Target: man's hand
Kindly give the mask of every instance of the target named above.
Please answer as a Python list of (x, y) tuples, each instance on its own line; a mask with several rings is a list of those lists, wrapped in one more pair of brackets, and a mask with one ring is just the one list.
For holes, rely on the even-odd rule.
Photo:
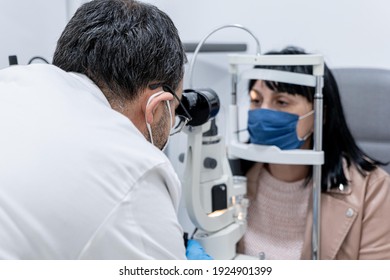
[(202, 247), (198, 241), (191, 239), (187, 241), (186, 256), (189, 261), (190, 260), (213, 260), (213, 258), (205, 252), (204, 248)]

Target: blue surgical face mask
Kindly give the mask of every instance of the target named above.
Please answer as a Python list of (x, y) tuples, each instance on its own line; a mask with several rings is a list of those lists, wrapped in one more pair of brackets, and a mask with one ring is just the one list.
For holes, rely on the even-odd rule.
[(266, 109), (255, 109), (253, 110), (249, 110), (248, 115), (248, 130), (250, 137), (250, 143), (264, 145), (274, 145), (283, 150), (296, 149), (300, 148), (304, 143), (306, 139), (310, 136), (311, 132), (310, 132), (303, 138), (299, 138), (297, 134), (297, 125), (299, 120), (305, 118), (314, 113), (313, 110), (306, 114), (300, 117), (298, 115), (285, 112)]

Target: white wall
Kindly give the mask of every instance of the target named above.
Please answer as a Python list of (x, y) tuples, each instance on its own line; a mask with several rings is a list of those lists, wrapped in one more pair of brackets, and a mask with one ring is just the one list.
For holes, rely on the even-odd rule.
[[(299, 45), (310, 51), (321, 52), (326, 56), (328, 63), (334, 66), (362, 66), (390, 68), (390, 18), (388, 14), (390, 7), (390, 2), (386, 0), (357, 0), (353, 1), (339, 0), (316, 1), (312, 0), (240, 0), (199, 0), (195, 1), (183, 0), (156, 0), (149, 1), (164, 9), (171, 16), (178, 28), (183, 41), (190, 41), (199, 40), (214, 28), (224, 24), (239, 23), (249, 28), (257, 35), (261, 42), (263, 51), (283, 47), (289, 44)], [(234, 42), (235, 40), (252, 42), (247, 35), (240, 32), (234, 33), (226, 30), (214, 35), (210, 40)]]
[[(294, 44), (304, 47), (309, 51), (323, 52), (331, 66), (362, 66), (390, 68), (390, 58), (387, 51), (390, 47), (390, 18), (388, 14), (390, 7), (390, 2), (386, 0), (357, 0), (353, 1), (339, 0), (316, 1), (310, 0), (243, 0), (239, 1), (227, 0), (145, 0), (156, 5), (165, 11), (171, 16), (178, 28), (183, 41), (198, 41), (215, 27), (230, 23), (239, 23), (249, 28), (257, 35), (261, 42), (263, 52), (273, 48), (280, 48), (288, 44)], [(33, 55), (40, 55), (50, 59), (57, 39), (66, 23), (68, 15), (67, 4), (76, 6), (84, 0), (20, 0), (16, 1), (6, 0), (0, 0), (0, 69), (8, 65), (8, 55), (17, 54), (21, 63), (26, 63)], [(242, 32), (225, 30), (215, 34), (209, 41), (245, 42), (253, 44), (248, 35)]]
[(78, 6), (88, 0), (0, 0), (0, 69), (9, 66), (8, 55), (17, 55), (19, 64), (27, 64), (30, 59), (35, 56), (40, 56), (51, 62), (57, 41), (70, 16), (74, 13)]
[(56, 42), (66, 22), (66, 9), (64, 0), (19, 0), (15, 1), (9, 0), (0, 0), (0, 69), (8, 66), (8, 55), (18, 55), (19, 64), (26, 64), (34, 56), (41, 56), (51, 61)]

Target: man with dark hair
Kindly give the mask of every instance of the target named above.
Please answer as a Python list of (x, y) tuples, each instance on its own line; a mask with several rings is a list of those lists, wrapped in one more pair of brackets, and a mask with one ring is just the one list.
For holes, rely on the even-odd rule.
[(0, 259), (186, 259), (182, 228), (176, 218), (181, 192), (180, 182), (170, 162), (161, 150), (166, 146), (175, 119), (175, 108), (179, 106), (186, 58), (177, 30), (169, 17), (154, 6), (133, 0), (95, 0), (81, 6), (67, 25), (58, 42), (52, 65), (37, 64), (25, 66), (13, 66), (0, 71), (0, 126), (2, 133), (0, 140)]

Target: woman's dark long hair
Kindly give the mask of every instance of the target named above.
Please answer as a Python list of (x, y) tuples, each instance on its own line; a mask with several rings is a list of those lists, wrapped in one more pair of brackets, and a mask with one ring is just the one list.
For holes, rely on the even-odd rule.
[[(323, 192), (331, 188), (337, 188), (341, 184), (348, 185), (348, 181), (344, 173), (343, 166), (343, 159), (345, 159), (349, 167), (353, 163), (364, 177), (367, 172), (374, 170), (379, 165), (385, 164), (370, 157), (361, 150), (357, 145), (347, 125), (341, 103), (339, 91), (335, 78), (329, 68), (325, 64), (324, 75), (323, 99), (324, 103), (323, 138), (324, 163), (322, 167), (322, 180), (321, 184)], [(268, 88), (277, 92), (286, 92), (293, 95), (298, 94), (304, 96), (308, 101), (313, 102), (314, 96), (314, 88), (300, 85), (272, 82), (274, 81), (264, 81)], [(312, 74), (312, 66), (255, 66), (255, 68), (262, 68), (293, 72), (307, 74)], [(288, 47), (279, 52), (274, 51), (265, 53), (271, 55), (290, 55), (307, 54), (304, 50), (294, 47)], [(243, 168), (248, 169), (252, 164), (247, 162), (243, 162)], [(256, 80), (250, 80), (249, 85), (249, 90), (251, 90)], [(312, 172), (307, 179), (311, 180)]]

